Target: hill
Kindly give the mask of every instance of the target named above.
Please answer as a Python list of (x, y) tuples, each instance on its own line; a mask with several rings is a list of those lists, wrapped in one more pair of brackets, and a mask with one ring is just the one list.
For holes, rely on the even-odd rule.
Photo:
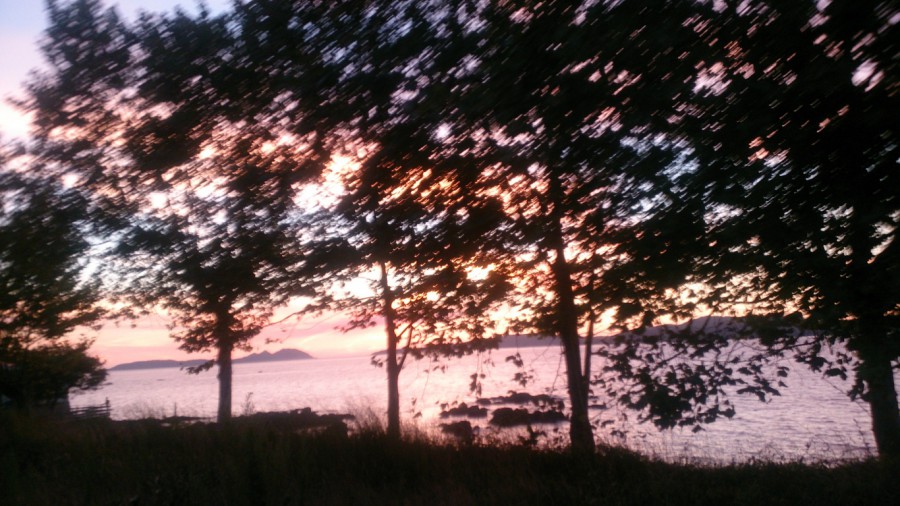
[(307, 353), (296, 349), (283, 349), (273, 353), (265, 351), (260, 353), (248, 355), (248, 356), (234, 360), (234, 363), (255, 363), (280, 361), (297, 360), (312, 359), (313, 357)]
[[(607, 335), (595, 335), (593, 342), (595, 346), (601, 343), (610, 343), (622, 338), (627, 341), (662, 340), (690, 337), (699, 338), (718, 336), (730, 339), (757, 338), (761, 331), (771, 330), (777, 325), (781, 331), (799, 335), (799, 330), (784, 323), (780, 325), (775, 321), (762, 326), (760, 321), (754, 325), (741, 317), (721, 316), (702, 316), (679, 324), (664, 324)], [(560, 346), (560, 341), (554, 336), (545, 336), (533, 334), (500, 335), (498, 349)], [(386, 355), (386, 350), (380, 350), (374, 355)], [(455, 345), (462, 349), (465, 345)]]
[(520, 334), (516, 335), (507, 335), (500, 338), (499, 349), (515, 348), (536, 347), (558, 346), (559, 342), (556, 337), (548, 336), (544, 336), (533, 334)]
[[(274, 353), (266, 352), (257, 353), (233, 360), (233, 364), (250, 363), (259, 363), (308, 359), (314, 358), (307, 353), (296, 349), (283, 349)], [(153, 369), (157, 368), (178, 367), (183, 368), (196, 366), (205, 363), (207, 360), (189, 360), (185, 361), (167, 360), (148, 360), (125, 363), (117, 365), (109, 369), (110, 371)]]

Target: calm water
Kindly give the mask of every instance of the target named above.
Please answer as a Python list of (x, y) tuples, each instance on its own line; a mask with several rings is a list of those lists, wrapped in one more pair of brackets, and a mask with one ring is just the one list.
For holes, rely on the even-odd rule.
[[(596, 431), (600, 440), (626, 446), (673, 461), (731, 462), (758, 459), (784, 459), (812, 461), (854, 459), (871, 455), (875, 451), (866, 404), (850, 401), (844, 392), (849, 388), (848, 382), (819, 376), (798, 365), (794, 367), (781, 396), (764, 405), (754, 398), (734, 397), (738, 413), (733, 419), (720, 421), (695, 434), (688, 429), (659, 432), (650, 425), (625, 422), (608, 410), (591, 412), (596, 422), (614, 420)], [(235, 365), (233, 403), (235, 415), (247, 411), (279, 411), (310, 407), (318, 412), (383, 413), (386, 408), (386, 384), (384, 370), (371, 365), (367, 356)], [(213, 417), (217, 407), (217, 382), (214, 370), (192, 376), (176, 368), (110, 372), (109, 384), (98, 391), (72, 396), (72, 406), (99, 404), (109, 399), (115, 419), (178, 415)], [(511, 380), (517, 368), (504, 361), (508, 350), (499, 350), (489, 356), (471, 357), (445, 362), (447, 371), (433, 370), (436, 363), (408, 361), (400, 382), (403, 421), (428, 430), (439, 423), (440, 403), (473, 402), (476, 397), (469, 392), (470, 375), (477, 371), (483, 373), (483, 397), (506, 395), (511, 390), (525, 390)], [(564, 371), (557, 346), (545, 348), (526, 348), (519, 350), (535, 380), (526, 391), (566, 397)], [(516, 436), (489, 427), (485, 419), (471, 421), (482, 426), (482, 435), (499, 438)], [(552, 427), (545, 428), (550, 440), (564, 437), (567, 427), (563, 423), (555, 433)], [(485, 358), (494, 365), (484, 365)]]

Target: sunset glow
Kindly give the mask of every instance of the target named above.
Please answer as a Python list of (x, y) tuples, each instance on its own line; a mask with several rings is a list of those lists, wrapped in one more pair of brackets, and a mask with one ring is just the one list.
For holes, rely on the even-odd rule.
[[(305, 351), (315, 357), (322, 358), (373, 353), (384, 348), (384, 331), (378, 326), (343, 333), (339, 328), (346, 323), (341, 315), (332, 314), (302, 319), (292, 318), (264, 330), (252, 343), (253, 352), (267, 351), (274, 352), (284, 348), (293, 348)], [(96, 334), (91, 331), (82, 331), (86, 336), (97, 335), (92, 351), (105, 360), (108, 366), (134, 361), (163, 359), (188, 360), (204, 357), (178, 350), (178, 344), (171, 339), (167, 319), (163, 316), (147, 316), (134, 322), (134, 327), (126, 321), (118, 324), (108, 323)], [(292, 311), (288, 308), (278, 313), (283, 317)], [(247, 353), (239, 352), (234, 355), (238, 358)], [(213, 354), (209, 352), (208, 357), (212, 358)]]
[[(0, 0), (0, 96), (11, 98), (0, 106), (0, 465), (23, 473), (0, 477), (0, 501), (33, 503), (29, 486), (64, 482), (76, 495), (104, 503), (195, 502), (191, 493), (226, 479), (218, 502), (378, 503), (376, 490), (388, 490), (395, 502), (469, 502), (508, 496), (559, 504), (620, 501), (601, 480), (565, 498), (572, 469), (590, 470), (581, 480), (659, 462), (688, 476), (697, 469), (761, 474), (845, 472), (844, 462), (870, 470), (900, 459), (900, 290), (900, 177), (895, 113), (900, 103), (892, 73), (900, 8), (887, 1), (859, 7), (849, 0), (708, 2), (670, 0), (648, 7), (639, 0), (506, 2), (460, 0), (320, 1), (211, 0), (181, 7), (185, 0)], [(516, 475), (516, 494), (483, 496), (456, 489), (454, 472), (439, 467), (472, 451), (506, 471), (498, 457), (511, 452), (542, 465), (534, 475)], [(343, 469), (335, 483), (362, 481), (354, 500), (303, 484), (307, 459), (326, 470), (332, 457)], [(707, 474), (689, 497), (742, 497)], [(108, 466), (109, 496), (78, 489), (94, 467)], [(443, 457), (406, 472), (407, 449), (420, 456), (439, 448)], [(547, 482), (555, 491), (539, 495), (521, 485)], [(110, 442), (123, 434), (132, 448), (123, 453)], [(80, 417), (109, 419), (99, 424), (67, 423)], [(776, 486), (766, 476), (752, 497)], [(143, 466), (159, 454), (173, 461)], [(74, 473), (84, 455), (95, 461)]]

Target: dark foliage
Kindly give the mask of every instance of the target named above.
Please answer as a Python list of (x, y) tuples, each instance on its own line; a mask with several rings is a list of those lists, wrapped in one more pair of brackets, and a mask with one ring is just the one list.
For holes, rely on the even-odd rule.
[(169, 428), (151, 423), (46, 423), (31, 419), (0, 417), (0, 486), (7, 504), (211, 504), (500, 504), (670, 504), (677, 505), (768, 504), (789, 505), (809, 502), (823, 505), (894, 504), (900, 496), (895, 465), (874, 460), (832, 467), (766, 463), (711, 468), (656, 462), (622, 450), (602, 448), (599, 455), (580, 455), (523, 448), (468, 445), (437, 445), (422, 441), (396, 441), (374, 433), (347, 437), (328, 433), (317, 436), (302, 435), (263, 424), (238, 425), (228, 428), (198, 425)]
[(662, 342), (629, 341), (603, 355), (610, 358), (607, 372), (629, 380), (626, 388), (608, 392), (661, 426), (703, 423), (734, 414), (726, 394), (776, 395), (785, 368), (769, 365), (781, 358), (795, 359), (826, 375), (845, 377), (855, 372), (856, 385), (850, 395), (866, 398), (873, 413), (873, 429), (882, 455), (900, 452), (900, 417), (893, 377), (900, 351), (897, 333), (900, 302), (896, 230), (900, 216), (896, 119), (889, 111), (897, 110), (896, 7), (879, 1), (860, 8), (851, 2), (835, 1), (826, 4), (753, 1), (695, 12), (687, 24), (697, 37), (681, 51), (700, 62), (692, 93), (682, 98), (680, 111), (672, 118), (674, 132), (683, 144), (684, 163), (666, 179), (635, 194), (643, 209), (642, 220), (621, 232), (627, 237), (613, 251), (616, 265), (600, 278), (600, 288), (618, 309), (620, 324), (634, 328), (654, 322), (663, 314), (685, 317), (700, 313), (748, 315), (738, 332), (756, 339), (734, 343), (731, 333), (711, 329), (674, 333)]
[(0, 395), (22, 408), (38, 405), (51, 405), (67, 397), (68, 391), (97, 388), (107, 376), (101, 361), (87, 353), (91, 341), (85, 338), (73, 343), (69, 336), (78, 329), (87, 330), (96, 325), (106, 312), (100, 305), (100, 281), (88, 279), (86, 254), (92, 246), (88, 239), (91, 228), (87, 203), (77, 192), (63, 188), (51, 181), (27, 176), (11, 167), (24, 161), (4, 152), (0, 161), (0, 195), (3, 203), (0, 207)]
[(66, 401), (69, 393), (74, 390), (89, 390), (98, 388), (104, 383), (107, 373), (100, 359), (88, 354), (89, 342), (85, 341), (74, 345), (63, 343), (46, 344), (30, 348), (3, 349), (0, 353), (0, 395), (7, 397), (16, 408), (27, 409), (34, 406), (45, 406), (54, 407), (59, 400)]
[[(880, 453), (900, 452), (900, 420), (893, 377), (898, 356), (898, 173), (896, 169), (896, 7), (884, 1), (858, 7), (845, 0), (818, 3), (655, 1), (510, 3), (460, 0), (352, 2), (245, 2), (222, 15), (146, 15), (130, 27), (95, 0), (67, 3), (49, 2), (51, 25), (43, 46), (52, 70), (33, 79), (23, 106), (35, 114), (35, 136), (46, 174), (70, 176), (125, 231), (117, 236), (140, 295), (173, 311), (188, 350), (218, 349), (225, 399), (231, 348), (244, 345), (291, 295), (312, 295), (309, 311), (344, 310), (352, 328), (383, 323), (386, 335), (390, 435), (400, 437), (398, 378), (406, 356), (477, 351), (497, 326), (489, 317), (502, 302), (515, 312), (509, 328), (558, 336), (564, 357), (573, 448), (590, 451), (595, 444), (588, 409), (592, 384), (641, 417), (663, 427), (702, 425), (735, 414), (728, 395), (775, 396), (785, 369), (772, 361), (790, 356), (829, 376), (856, 375), (854, 392), (868, 400)], [(623, 338), (603, 352), (603, 370), (593, 375), (590, 352), (582, 358), (581, 343), (611, 318), (620, 329), (636, 329), (706, 313), (745, 316), (737, 330), (686, 327), (643, 339)]]

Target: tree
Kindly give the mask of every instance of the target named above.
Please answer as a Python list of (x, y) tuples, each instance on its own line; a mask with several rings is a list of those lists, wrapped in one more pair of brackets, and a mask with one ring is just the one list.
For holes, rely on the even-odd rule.
[[(351, 327), (385, 320), (390, 434), (399, 435), (398, 376), (406, 355), (422, 344), (464, 341), (487, 333), (486, 311), (503, 296), (520, 310), (517, 327), (560, 336), (569, 392), (573, 448), (588, 451), (595, 445), (588, 412), (590, 355), (581, 360), (581, 334), (591, 338), (602, 315), (611, 315), (621, 327), (639, 327), (707, 312), (749, 313), (750, 328), (677, 331), (664, 339), (626, 340), (605, 352), (605, 370), (625, 383), (595, 382), (627, 407), (661, 426), (696, 425), (732, 415), (728, 392), (774, 395), (784, 368), (766, 369), (769, 358), (788, 354), (832, 376), (856, 367), (858, 392), (870, 402), (879, 450), (896, 454), (898, 415), (892, 373), (897, 354), (896, 142), (892, 116), (896, 10), (885, 4), (855, 12), (836, 0), (825, 7), (659, 1), (636, 9), (628, 2), (550, 2), (521, 6), (510, 3), (435, 2), (238, 3), (228, 16), (146, 16), (132, 29), (94, 0), (80, 0), (64, 8), (50, 1), (51, 26), (44, 49), (54, 71), (33, 81), (26, 106), (36, 113), (37, 136), (51, 172), (90, 192), (94, 203), (138, 231), (120, 251), (142, 259), (161, 301), (185, 315), (206, 315), (183, 342), (225, 349), (258, 331), (273, 306), (317, 283), (313, 309), (338, 308), (352, 312)], [(358, 163), (338, 173), (342, 193), (335, 207), (300, 208), (297, 197), (305, 183), (319, 177), (338, 152)], [(372, 275), (369, 293), (335, 292), (335, 286)], [(853, 354), (829, 361), (822, 351), (840, 342)], [(735, 343), (764, 345), (739, 357), (729, 353)], [(233, 268), (243, 279), (217, 281)], [(492, 273), (483, 280), (470, 275), (477, 268)]]
[[(377, 290), (383, 302), (374, 314), (360, 301), (352, 325), (369, 324), (376, 313), (406, 329), (388, 323), (389, 349), (396, 349), (400, 339), (447, 343), (461, 335), (472, 337), (485, 333), (473, 320), (482, 298), (457, 260), (464, 257), (461, 248), (446, 250), (448, 227), (464, 228), (469, 218), (452, 214), (461, 210), (458, 196), (440, 209), (431, 208), (455, 189), (435, 193), (430, 201), (413, 192), (395, 202), (389, 194), (407, 184), (412, 189), (438, 188), (453, 180), (450, 176), (428, 176), (427, 159), (417, 151), (432, 133), (424, 122), (413, 128), (408, 125), (423, 118), (397, 111), (417, 101), (393, 96), (427, 75), (424, 70), (406, 72), (404, 65), (428, 65), (418, 52), (428, 29), (420, 20), (407, 35), (394, 40), (387, 30), (411, 19), (411, 5), (297, 4), (266, 2), (238, 5), (229, 16), (144, 16), (134, 28), (122, 25), (113, 11), (102, 11), (98, 3), (86, 0), (63, 7), (51, 4), (52, 25), (45, 49), (56, 72), (32, 83), (30, 107), (37, 113), (38, 137), (53, 157), (76, 162), (79, 179), (107, 208), (120, 210), (123, 228), (120, 265), (130, 273), (132, 291), (144, 306), (160, 304), (187, 329), (175, 335), (191, 351), (217, 347), (221, 387), (220, 418), (227, 415), (230, 349), (247, 341), (271, 313), (270, 308), (307, 289), (307, 276), (322, 276), (321, 264), (303, 249), (315, 232), (298, 199), (302, 184), (317, 177), (338, 142), (374, 151), (359, 179), (361, 191), (346, 199), (343, 214), (352, 229), (343, 245), (355, 255), (351, 264), (333, 265), (342, 255), (329, 258), (327, 279), (345, 279), (374, 267), (382, 270)], [(399, 398), (396, 381), (403, 359), (393, 354), (388, 361), (390, 392), (390, 433), (399, 435)], [(352, 18), (357, 39), (340, 30)], [(402, 135), (418, 128), (417, 141)], [(291, 269), (292, 262), (306, 263), (306, 269)], [(72, 71), (89, 64), (90, 71)], [(333, 299), (328, 292), (319, 301)]]
[(20, 409), (29, 409), (34, 406), (47, 406), (52, 408), (61, 400), (66, 400), (70, 392), (74, 390), (84, 391), (99, 388), (105, 381), (107, 374), (100, 359), (87, 353), (92, 342), (86, 340), (74, 344), (57, 342), (35, 346), (30, 348), (8, 347), (2, 350), (2, 362), (0, 362), (0, 394), (11, 400), (12, 404)]
[[(654, 241), (635, 241), (618, 250), (624, 260), (616, 272), (651, 294), (636, 301), (639, 312), (684, 314), (700, 310), (750, 315), (749, 325), (736, 331), (756, 336), (764, 348), (744, 356), (750, 365), (724, 361), (731, 341), (721, 332), (666, 341), (666, 347), (628, 344), (613, 367), (633, 381), (640, 381), (640, 395), (623, 400), (632, 406), (662, 414), (654, 420), (672, 424), (685, 412), (697, 414), (698, 406), (709, 405), (707, 422), (734, 410), (717, 410), (722, 387), (739, 383), (739, 391), (766, 397), (776, 393), (783, 368), (763, 369), (775, 357), (790, 356), (829, 376), (845, 377), (852, 367), (857, 381), (850, 395), (860, 395), (869, 402), (879, 454), (896, 457), (900, 448), (900, 417), (893, 377), (900, 348), (897, 341), (898, 281), (897, 229), (899, 214), (896, 123), (890, 111), (896, 110), (896, 8), (885, 2), (862, 7), (837, 0), (822, 7), (809, 3), (782, 5), (761, 1), (732, 6), (694, 18), (702, 43), (690, 49), (702, 55), (704, 81), (686, 102), (680, 126), (691, 159), (648, 213), (651, 218), (641, 235)], [(664, 229), (690, 231), (680, 250), (692, 267), (676, 272), (687, 284), (684, 290), (665, 294), (662, 264), (640, 254), (666, 247)]]
[[(215, 203), (228, 211), (221, 226), (207, 228), (202, 234), (187, 232), (193, 227), (177, 220), (155, 220), (151, 217), (141, 221), (119, 246), (117, 253), (123, 261), (122, 271), (131, 272), (127, 292), (138, 307), (162, 308), (171, 320), (172, 338), (181, 343), (180, 348), (189, 352), (216, 351), (216, 358), (190, 372), (198, 372), (217, 364), (219, 384), (218, 422), (223, 423), (230, 419), (232, 410), (232, 352), (237, 349), (248, 350), (252, 339), (270, 323), (276, 308), (286, 304), (293, 293), (287, 286), (294, 281), (291, 257), (284, 251), (294, 244), (288, 236), (264, 218), (251, 221), (246, 214), (235, 212), (236, 202), (224, 203)], [(195, 206), (193, 218), (199, 216)]]
[[(257, 58), (278, 69), (263, 87), (291, 106), (290, 125), (304, 125), (313, 113), (285, 76), (306, 76), (295, 52), (301, 46), (303, 58), (316, 62), (323, 87), (308, 91), (327, 104), (331, 118), (316, 123), (360, 161), (359, 168), (347, 171), (336, 234), (347, 239), (324, 243), (327, 261), (320, 270), (344, 281), (372, 269), (375, 280), (370, 295), (333, 300), (331, 292), (322, 300), (353, 306), (357, 316), (350, 325), (370, 324), (375, 314), (384, 318), (388, 339), (389, 431), (399, 433), (399, 397), (396, 380), (405, 355), (396, 355), (402, 331), (427, 318), (450, 313), (434, 302), (460, 304), (460, 299), (440, 300), (441, 294), (458, 294), (467, 268), (491, 266), (493, 274), (485, 301), (497, 298), (503, 289), (500, 274), (515, 271), (522, 288), (518, 295), (530, 328), (563, 336), (573, 414), (573, 442), (582, 449), (594, 448), (588, 416), (587, 371), (581, 372), (579, 333), (583, 284), (588, 282), (585, 257), (597, 258), (604, 220), (624, 219), (605, 205), (632, 179), (656, 177), (653, 164), (672, 163), (671, 146), (652, 143), (655, 109), (646, 103), (658, 91), (629, 82), (628, 75), (658, 78), (683, 92), (696, 70), (686, 62), (675, 76), (653, 75), (602, 39), (596, 25), (609, 13), (599, 7), (590, 11), (589, 22), (578, 22), (581, 13), (570, 6), (548, 4), (531, 11), (506, 5), (482, 9), (462, 1), (387, 5), (377, 3), (358, 8), (342, 3), (316, 24), (283, 6), (264, 3), (244, 7), (248, 38), (262, 41)], [(635, 19), (618, 9), (619, 17), (610, 25), (627, 42)], [(402, 316), (403, 299), (419, 293), (415, 311)], [(652, 50), (669, 47), (675, 36), (652, 41)], [(490, 304), (475, 303), (483, 312)]]
[(519, 289), (510, 300), (519, 309), (518, 328), (561, 337), (571, 411), (571, 440), (575, 450), (591, 451), (594, 447), (592, 426), (588, 415), (590, 359), (581, 360), (582, 331), (592, 335), (600, 314), (595, 293), (613, 289), (599, 284), (599, 276), (613, 260), (607, 256), (614, 229), (630, 226), (638, 218), (632, 202), (624, 192), (662, 177), (678, 159), (673, 140), (667, 137), (667, 118), (674, 113), (679, 93), (689, 92), (695, 71), (689, 61), (679, 61), (663, 70), (659, 63), (691, 33), (679, 23), (689, 14), (685, 3), (665, 2), (637, 11), (617, 4), (580, 5), (563, 2), (545, 2), (538, 5), (490, 4), (469, 19), (477, 40), (468, 59), (469, 74), (454, 88), (453, 103), (446, 120), (457, 152), (467, 152), (473, 165), (480, 167), (484, 185), (502, 196), (505, 219), (496, 236), (489, 238), (494, 262), (508, 270)]
[(220, 389), (218, 418), (222, 423), (231, 417), (231, 351), (243, 348), (264, 328), (276, 308), (299, 292), (287, 284), (294, 259), (288, 221), (299, 186), (316, 173), (299, 169), (293, 159), (305, 154), (277, 142), (281, 131), (267, 121), (247, 122), (259, 102), (247, 98), (255, 91), (240, 44), (224, 16), (214, 17), (203, 11), (195, 20), (182, 12), (156, 16), (146, 14), (132, 27), (121, 22), (114, 10), (103, 10), (98, 2), (86, 0), (64, 5), (49, 3), (51, 22), (44, 47), (52, 70), (30, 83), (30, 97), (22, 104), (36, 114), (35, 139), (40, 143), (51, 173), (68, 175), (102, 209), (115, 218), (112, 238), (118, 259), (109, 261), (124, 283), (119, 295), (142, 309), (164, 309), (173, 318), (173, 336), (189, 352), (217, 350), (217, 357), (206, 365), (218, 364)]
[(86, 390), (99, 387), (107, 376), (101, 361), (87, 353), (91, 342), (88, 338), (72, 342), (67, 339), (76, 329), (95, 326), (106, 313), (100, 304), (100, 281), (87, 279), (88, 260), (92, 245), (88, 239), (91, 222), (86, 201), (75, 191), (63, 188), (54, 182), (29, 176), (12, 167), (26, 162), (9, 160), (4, 150), (0, 178), (0, 192), (3, 204), (0, 208), (0, 393), (22, 408), (40, 404), (53, 404), (73, 389)]
[[(742, 17), (735, 17), (735, 39), (747, 53), (727, 62), (728, 74), (735, 82), (723, 94), (734, 101), (725, 114), (746, 114), (760, 96), (769, 100), (769, 113), (749, 121), (736, 157), (742, 158), (743, 173), (732, 184), (741, 184), (746, 194), (735, 202), (716, 165), (697, 177), (715, 177), (709, 201), (743, 211), (739, 216), (731, 216), (715, 230), (742, 260), (756, 258), (756, 269), (743, 264), (738, 272), (752, 273), (753, 283), (746, 283), (744, 292), (762, 285), (770, 304), (760, 304), (761, 313), (799, 312), (805, 318), (804, 327), (817, 332), (823, 342), (843, 342), (858, 360), (855, 366), (857, 385), (854, 391), (868, 401), (873, 416), (873, 432), (881, 455), (900, 456), (900, 416), (892, 371), (900, 353), (896, 328), (900, 299), (896, 232), (900, 215), (900, 182), (896, 169), (896, 123), (888, 111), (897, 107), (895, 84), (897, 47), (893, 19), (899, 11), (885, 2), (862, 9), (836, 0), (820, 11), (814, 6), (777, 7), (766, 2), (752, 3)], [(802, 359), (817, 370), (827, 363), (815, 347)], [(744, 80), (737, 76), (737, 66), (749, 63), (762, 71)], [(838, 364), (824, 368), (827, 374), (845, 374), (845, 368)]]
[[(491, 346), (489, 312), (508, 287), (497, 271), (478, 277), (472, 271), (485, 265), (482, 235), (497, 216), (497, 201), (471, 199), (476, 183), (462, 167), (440, 158), (441, 142), (437, 139), (445, 105), (432, 91), (446, 86), (442, 80), (457, 61), (437, 62), (449, 42), (447, 32), (458, 28), (451, 16), (436, 9), (441, 3), (415, 2), (372, 3), (361, 8), (343, 8), (345, 32), (332, 31), (331, 51), (345, 55), (328, 62), (338, 68), (352, 69), (334, 84), (332, 101), (338, 104), (334, 132), (357, 164), (340, 175), (344, 191), (327, 219), (332, 222), (332, 238), (312, 244), (307, 269), (321, 273), (321, 291), (315, 306), (347, 311), (351, 316), (347, 329), (373, 325), (378, 318), (383, 322), (387, 343), (385, 357), (372, 359), (386, 368), (388, 389), (387, 432), (390, 437), (400, 437), (400, 406), (399, 375), (408, 356), (463, 354)], [(341, 290), (338, 286), (361, 278), (368, 281), (367, 289)]]

